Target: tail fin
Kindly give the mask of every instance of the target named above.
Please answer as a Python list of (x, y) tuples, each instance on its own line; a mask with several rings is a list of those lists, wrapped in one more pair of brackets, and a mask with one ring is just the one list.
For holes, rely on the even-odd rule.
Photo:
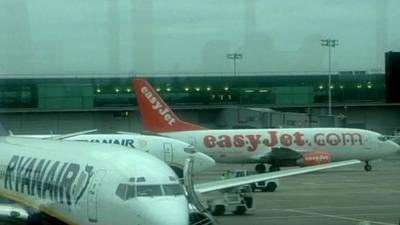
[(137, 100), (144, 125), (145, 130), (153, 132), (170, 132), (179, 131), (197, 130), (201, 130), (206, 129), (197, 125), (186, 122), (180, 120), (147, 81), (143, 79), (133, 79), (133, 87), (135, 91)]

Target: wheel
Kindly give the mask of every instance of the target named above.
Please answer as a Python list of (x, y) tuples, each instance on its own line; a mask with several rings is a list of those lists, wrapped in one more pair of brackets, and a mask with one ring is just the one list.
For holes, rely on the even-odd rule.
[(280, 167), (276, 165), (272, 165), (269, 167), (269, 171), (272, 172), (276, 171), (280, 171)]
[(371, 165), (367, 163), (364, 167), (365, 171), (367, 171), (368, 172), (372, 170), (372, 166)]
[(244, 206), (239, 206), (234, 212), (233, 210), (233, 214), (236, 215), (241, 215), (245, 214), (246, 210), (246, 207)]
[(266, 187), (265, 187), (263, 191), (268, 192), (274, 192), (276, 190), (277, 186), (278, 185), (274, 182), (269, 182)]
[(257, 164), (255, 167), (255, 171), (258, 173), (264, 173), (266, 170), (266, 168), (264, 164)]
[(225, 206), (223, 205), (216, 205), (214, 211), (211, 213), (215, 216), (219, 216), (224, 214), (225, 212)]

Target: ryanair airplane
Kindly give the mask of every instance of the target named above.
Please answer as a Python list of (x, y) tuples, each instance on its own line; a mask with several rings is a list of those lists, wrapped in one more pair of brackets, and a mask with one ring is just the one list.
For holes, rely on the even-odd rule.
[(173, 170), (161, 160), (143, 151), (127, 151), (126, 147), (93, 143), (56, 140), (47, 140), (10, 136), (0, 136), (0, 195), (24, 206), (28, 213), (27, 218), (28, 224), (53, 224), (88, 225), (98, 224), (105, 225), (190, 225), (190, 215), (188, 199), (198, 199), (194, 194), (218, 190), (264, 180), (274, 179), (319, 170), (359, 163), (357, 160), (327, 164), (231, 179), (186, 186), (186, 192)]
[(126, 148), (115, 145), (110, 145), (54, 140), (46, 140), (8, 136), (0, 138), (0, 195), (4, 197), (25, 205), (30, 213), (28, 220), (28, 224), (39, 224), (43, 220), (51, 224), (87, 225), (91, 224), (114, 225), (148, 224), (152, 225), (165, 224), (188, 225), (188, 204), (181, 185), (175, 173), (163, 162), (151, 155), (141, 151), (126, 151)]
[(215, 160), (207, 155), (196, 150), (193, 146), (181, 141), (170, 138), (158, 136), (144, 135), (132, 133), (112, 134), (88, 134), (86, 133), (97, 130), (91, 130), (89, 131), (85, 131), (62, 135), (14, 135), (18, 137), (24, 137), (48, 139), (66, 140), (73, 141), (88, 142), (93, 143), (112, 144), (124, 146), (128, 149), (144, 151), (153, 155), (167, 163), (176, 173), (181, 179), (183, 175), (183, 169), (186, 159), (190, 157), (193, 158), (194, 164), (193, 173), (196, 174), (215, 166)]

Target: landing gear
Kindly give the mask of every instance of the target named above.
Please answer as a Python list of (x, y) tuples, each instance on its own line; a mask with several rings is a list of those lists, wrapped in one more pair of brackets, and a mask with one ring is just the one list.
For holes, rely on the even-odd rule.
[(263, 164), (257, 164), (255, 167), (255, 171), (258, 173), (265, 173), (266, 169), (265, 165)]
[(269, 168), (269, 172), (280, 171), (280, 167), (278, 165), (274, 165), (272, 164)]
[(364, 170), (368, 172), (372, 170), (372, 167), (369, 163), (369, 161), (365, 161), (365, 163)]
[[(266, 172), (266, 168), (264, 164), (257, 164), (255, 167), (255, 171), (258, 173), (264, 173)], [(272, 164), (269, 168), (269, 172), (280, 171), (280, 169), (279, 165)]]

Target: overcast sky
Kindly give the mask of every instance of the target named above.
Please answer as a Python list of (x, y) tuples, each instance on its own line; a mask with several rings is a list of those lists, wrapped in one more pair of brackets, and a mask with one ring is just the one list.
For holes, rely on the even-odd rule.
[(339, 39), (339, 45), (332, 50), (332, 60), (333, 70), (384, 70), (384, 51), (400, 51), (400, 0), (200, 0), (84, 0), (0, 0), (0, 73), (114, 73), (135, 71), (148, 73), (169, 72), (232, 72), (232, 61), (226, 59), (226, 54), (236, 52), (243, 54), (243, 59), (239, 60), (237, 66), (239, 72), (309, 71), (326, 71), (328, 67), (328, 49), (321, 47), (320, 40), (324, 38)]

